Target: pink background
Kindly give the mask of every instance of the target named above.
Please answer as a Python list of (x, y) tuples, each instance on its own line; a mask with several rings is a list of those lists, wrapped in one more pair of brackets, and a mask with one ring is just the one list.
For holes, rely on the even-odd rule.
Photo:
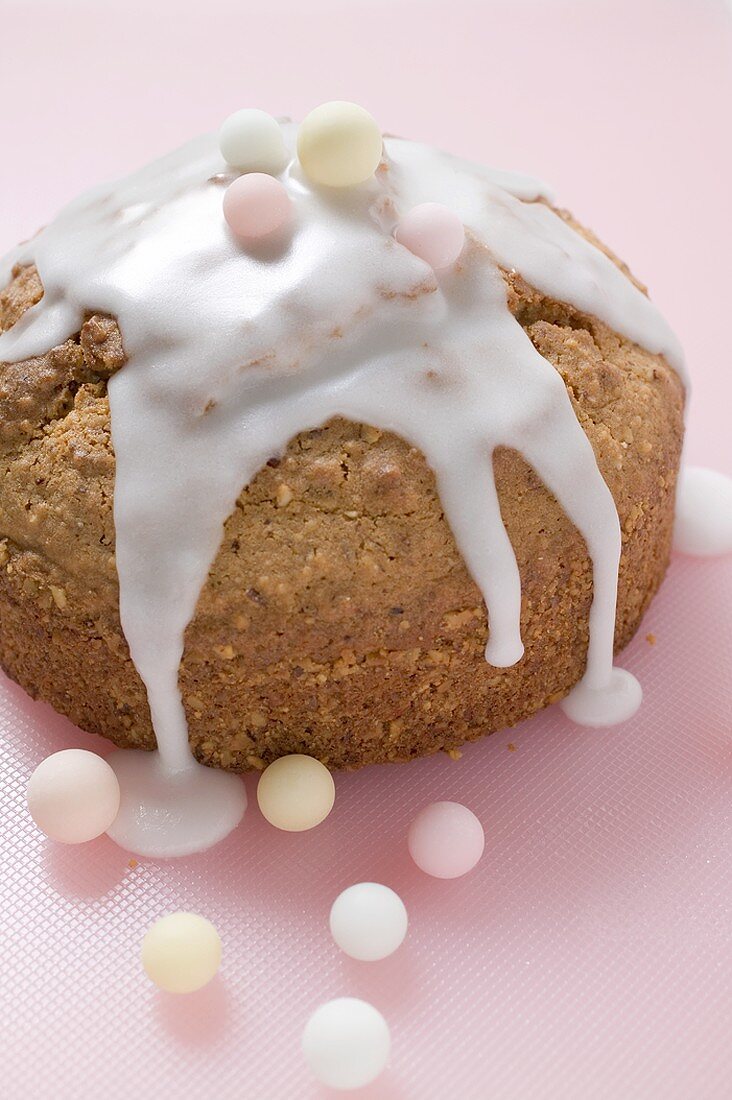
[[(678, 561), (624, 662), (643, 680), (647, 700), (635, 721), (602, 735), (573, 729), (556, 710), (466, 750), (459, 764), (444, 758), (337, 778), (337, 810), (315, 834), (289, 837), (269, 829), (252, 807), (242, 828), (214, 853), (188, 860), (127, 867), (128, 857), (104, 838), (78, 850), (47, 845), (27, 819), (22, 791), (30, 770), (49, 750), (75, 744), (107, 749), (7, 684), (0, 684), (0, 837), (0, 1093), (10, 1099), (107, 1097), (308, 1100), (334, 1095), (313, 1084), (298, 1054), (299, 1033), (309, 1011), (331, 995), (352, 994), (374, 1001), (393, 1025), (393, 1059), (387, 1075), (360, 1096), (387, 1100), (729, 1097), (732, 1086), (732, 886), (730, 791), (732, 783), (732, 561)], [(553, 182), (561, 201), (599, 232), (649, 285), (686, 346), (694, 380), (688, 458), (732, 473), (729, 337), (732, 27), (728, 10), (712, 0), (624, 0), (574, 3), (358, 2), (256, 5), (208, 0), (200, 5), (4, 3), (0, 8), (0, 251), (29, 234), (82, 187), (135, 166), (248, 104), (298, 116), (325, 98), (352, 98), (370, 108), (383, 126), (504, 167), (530, 170)], [(156, 992), (141, 975), (137, 950), (146, 926), (161, 913), (179, 906), (200, 910), (218, 924), (226, 946), (222, 974), (209, 989), (179, 1001)], [(391, 961), (360, 965), (339, 955), (326, 934), (328, 905), (341, 888), (364, 877), (384, 881), (402, 893), (412, 918), (407, 943)], [(473, 807), (487, 828), (486, 856), (472, 875), (451, 884), (428, 879), (410, 865), (403, 840), (411, 816), (431, 798), (456, 798)]]

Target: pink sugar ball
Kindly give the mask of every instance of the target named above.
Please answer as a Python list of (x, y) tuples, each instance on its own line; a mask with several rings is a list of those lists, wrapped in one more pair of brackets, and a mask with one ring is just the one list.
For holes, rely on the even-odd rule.
[(457, 260), (464, 246), (465, 232), (462, 220), (451, 210), (439, 203), (424, 203), (413, 208), (401, 220), (395, 232), (395, 237), (398, 242), (436, 270), (450, 266)]
[(280, 180), (263, 173), (249, 173), (238, 178), (227, 188), (223, 201), (224, 216), (232, 232), (240, 239), (249, 240), (263, 237), (277, 230), (289, 219), (291, 211), (291, 201), (286, 189)]
[(69, 749), (52, 754), (40, 763), (31, 776), (27, 789), (28, 808), (36, 824), (51, 839), (69, 844), (83, 843), (99, 836), (111, 826), (118, 813), (120, 801), (120, 789), (116, 775), (106, 760), (94, 753), (79, 749)]
[(417, 816), (411, 824), (408, 835), (408, 847), (414, 861), (426, 874), (445, 879), (456, 878), (470, 871), (478, 862), (484, 850), (484, 831), (478, 818), (464, 805), (450, 801), (439, 801), (426, 806)]

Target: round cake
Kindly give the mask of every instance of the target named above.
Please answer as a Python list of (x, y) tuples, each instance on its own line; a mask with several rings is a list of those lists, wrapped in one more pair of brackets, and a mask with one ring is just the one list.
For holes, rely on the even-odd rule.
[[(566, 695), (585, 673), (594, 572), (584, 539), (523, 449), (497, 438), (491, 453), (500, 513), (521, 575), (520, 630), (524, 656), (505, 667), (485, 661), (490, 622), (483, 595), (461, 553), (431, 466), (420, 448), (394, 430), (352, 415), (328, 415), (322, 424), (292, 434), (285, 448), (275, 444), (236, 498), (186, 631), (178, 678), (191, 749), (201, 763), (233, 771), (262, 768), (282, 754), (305, 753), (336, 769), (409, 759), (442, 750), (454, 754), (462, 743), (511, 725)], [(103, 735), (122, 747), (156, 747), (147, 696), (122, 629), (115, 543), (115, 453), (108, 387), (131, 369), (126, 326), (101, 295), (86, 302), (76, 331), (58, 343), (0, 366), (0, 664), (13, 679), (84, 729)], [(523, 337), (556, 371), (616, 506), (622, 537), (614, 644), (617, 651), (631, 639), (668, 565), (683, 428), (684, 387), (668, 357), (588, 311), (532, 285), (531, 272), (497, 261), (508, 311)], [(44, 299), (44, 265), (19, 255), (0, 299), (0, 331), (19, 332)], [(596, 239), (538, 195), (521, 202), (540, 207), (604, 261), (610, 258), (639, 297), (645, 291)], [(463, 487), (479, 515), (487, 489), (468, 466)], [(467, 216), (466, 271), (477, 247)], [(331, 318), (329, 341), (343, 340), (339, 318)], [(220, 195), (221, 183), (212, 174), (208, 187)], [(376, 174), (389, 172), (386, 154)]]

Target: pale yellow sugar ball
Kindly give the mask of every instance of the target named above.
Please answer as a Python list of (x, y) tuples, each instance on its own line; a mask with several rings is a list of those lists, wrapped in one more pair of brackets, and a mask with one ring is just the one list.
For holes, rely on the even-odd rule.
[(221, 940), (214, 925), (202, 916), (187, 912), (178, 912), (164, 916), (155, 922), (144, 937), (141, 954), (143, 966), (148, 976), (158, 987), (172, 993), (187, 993), (196, 991), (210, 982), (219, 969), (222, 952)]
[(321, 105), (308, 114), (299, 127), (297, 149), (300, 162), (306, 174), (317, 183), (333, 187), (352, 187), (364, 182), (374, 173), (381, 159), (383, 143), (380, 130), (375, 120), (366, 110), (355, 104), (343, 101), (333, 101)]
[(293, 754), (274, 761), (261, 775), (257, 789), (257, 798), (262, 815), (274, 826), (285, 831), (305, 831), (321, 823), (328, 815), (333, 807), (335, 796), (335, 787), (333, 779), (327, 768), (315, 758), (299, 754)]

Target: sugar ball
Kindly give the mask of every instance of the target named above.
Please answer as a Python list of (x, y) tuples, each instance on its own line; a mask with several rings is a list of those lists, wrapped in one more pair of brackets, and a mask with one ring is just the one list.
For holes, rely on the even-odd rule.
[(364, 108), (350, 102), (332, 101), (321, 105), (308, 114), (299, 127), (297, 149), (300, 162), (305, 173), (316, 183), (333, 187), (352, 187), (364, 182), (374, 173), (381, 159), (383, 144), (381, 132), (375, 120)]
[(120, 803), (120, 789), (116, 775), (106, 760), (95, 753), (80, 749), (68, 749), (52, 754), (40, 763), (31, 776), (27, 789), (27, 802), (31, 816), (40, 829), (51, 839), (69, 844), (83, 843), (99, 836), (111, 826), (117, 815)]
[(484, 848), (484, 832), (480, 822), (473, 812), (463, 805), (452, 801), (439, 801), (426, 806), (417, 816), (411, 824), (408, 835), (408, 847), (413, 860), (423, 871), (435, 877), (447, 879), (458, 877), (468, 872), (478, 863)]
[(335, 899), (330, 914), (330, 928), (334, 941), (347, 955), (362, 961), (376, 961), (391, 955), (402, 943), (407, 932), (408, 922), (407, 911), (400, 897), (387, 886), (371, 882), (362, 882), (347, 888)]
[(225, 218), (234, 235), (244, 240), (257, 239), (268, 235), (278, 229), (289, 219), (291, 212), (291, 200), (284, 185), (272, 176), (262, 173), (251, 173), (240, 177), (230, 184), (224, 195), (223, 204)]
[(259, 172), (277, 174), (284, 168), (287, 158), (282, 130), (278, 122), (269, 114), (258, 109), (249, 108), (238, 111), (228, 117), (221, 127), (219, 134), (219, 144), (222, 155), (229, 165), (246, 172)]
[(327, 768), (315, 758), (300, 754), (294, 754), (278, 758), (263, 772), (258, 782), (257, 797), (261, 812), (270, 823), (281, 830), (297, 832), (307, 830), (321, 823), (328, 815), (333, 807), (335, 796), (335, 787), (333, 779)]
[(694, 556), (714, 556), (732, 553), (732, 478), (706, 467), (684, 466), (680, 472), (676, 498), (676, 512), (672, 546), (677, 552)]
[(220, 967), (222, 951), (221, 940), (215, 927), (209, 920), (195, 913), (177, 912), (161, 917), (148, 931), (143, 940), (141, 954), (144, 970), (155, 985), (171, 993), (189, 993), (200, 989), (211, 981)]
[(302, 1039), (302, 1047), (305, 1058), (319, 1082), (332, 1088), (346, 1090), (361, 1088), (375, 1080), (385, 1068), (389, 1057), (391, 1042), (389, 1028), (382, 1014), (369, 1003), (356, 998), (342, 997), (323, 1004), (312, 1015), (306, 1025)]
[(398, 242), (436, 270), (448, 267), (457, 260), (463, 249), (465, 238), (465, 230), (462, 222), (455, 212), (441, 204), (428, 202), (414, 207), (401, 220), (395, 232), (395, 237)]

